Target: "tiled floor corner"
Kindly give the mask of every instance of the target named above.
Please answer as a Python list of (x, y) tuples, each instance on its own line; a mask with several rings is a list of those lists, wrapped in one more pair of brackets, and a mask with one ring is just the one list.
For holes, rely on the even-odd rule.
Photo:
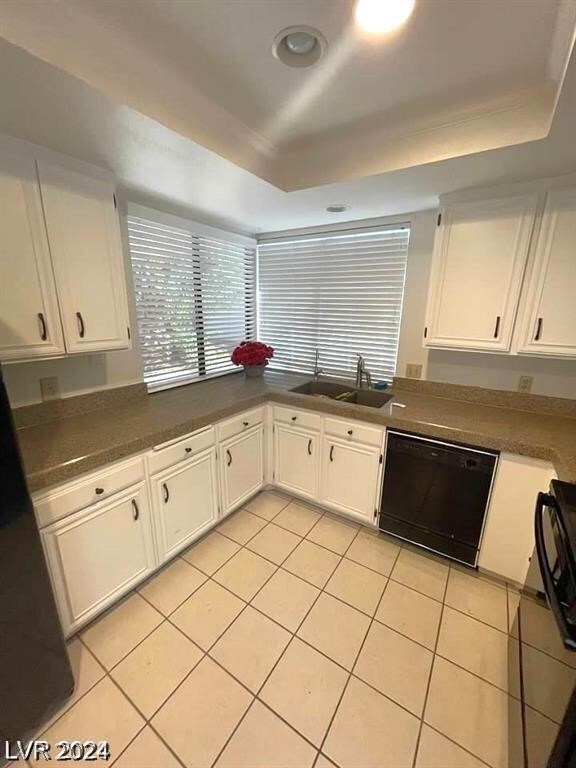
[[(505, 768), (508, 740), (519, 721), (518, 683), (507, 652), (514, 594), (505, 587), (352, 522), (348, 522), (272, 491), (258, 495), (70, 642), (70, 654), (78, 682), (76, 694), (43, 735), (52, 741), (62, 738), (110, 739), (112, 752), (110, 764), (124, 768), (411, 768)], [(554, 736), (564, 699), (576, 680), (576, 671), (560, 646), (546, 645), (548, 613), (536, 603), (528, 615), (524, 640), (535, 684), (527, 689), (531, 717), (539, 723), (540, 740), (528, 746), (535, 755), (542, 754)], [(552, 702), (539, 697), (537, 681), (543, 670), (558, 677), (560, 697)]]

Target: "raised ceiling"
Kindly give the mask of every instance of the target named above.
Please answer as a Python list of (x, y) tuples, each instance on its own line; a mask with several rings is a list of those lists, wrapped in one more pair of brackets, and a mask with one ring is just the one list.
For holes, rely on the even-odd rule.
[[(112, 169), (127, 196), (134, 201), (244, 232), (253, 233), (310, 226), (407, 213), (437, 207), (438, 195), (468, 187), (484, 186), (576, 172), (576, 143), (573, 136), (576, 123), (576, 57), (571, 61), (549, 136), (542, 140), (372, 176), (287, 193), (133, 109), (116, 103), (98, 90), (0, 39), (0, 132)], [(352, 209), (337, 215), (326, 213), (326, 206), (339, 201), (350, 204)]]
[[(0, 27), (3, 37), (104, 92), (116, 102), (133, 108), (286, 191), (414, 167), (541, 139), (548, 135), (573, 42), (576, 5), (573, 0), (417, 0), (413, 15), (399, 32), (377, 40), (359, 34), (353, 24), (353, 3), (346, 0), (37, 0), (0, 3)], [(311, 69), (290, 69), (271, 56), (271, 44), (279, 30), (302, 23), (318, 28), (329, 42), (327, 56)]]

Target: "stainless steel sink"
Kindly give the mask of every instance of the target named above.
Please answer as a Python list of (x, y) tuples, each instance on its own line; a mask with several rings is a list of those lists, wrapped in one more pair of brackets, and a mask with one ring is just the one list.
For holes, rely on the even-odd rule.
[(390, 401), (394, 396), (383, 391), (362, 389), (364, 390), (356, 390), (349, 396), (344, 399), (345, 402), (376, 408), (380, 408)]
[(342, 399), (342, 397), (354, 393), (354, 389), (337, 383), (314, 380), (300, 385), (291, 389), (292, 392), (319, 397), (323, 396), (334, 399)]
[(314, 397), (326, 397), (338, 400), (342, 402), (354, 404), (375, 408), (380, 408), (391, 400), (393, 396), (383, 391), (363, 389), (357, 389), (336, 383), (323, 381), (314, 380), (305, 383), (291, 389), (292, 392), (308, 395)]

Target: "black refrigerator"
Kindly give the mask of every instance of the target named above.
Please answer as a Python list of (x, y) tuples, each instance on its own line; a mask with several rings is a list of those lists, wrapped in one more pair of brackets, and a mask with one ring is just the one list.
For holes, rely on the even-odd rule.
[(28, 492), (11, 411), (0, 367), (0, 749), (0, 765), (4, 764), (7, 752), (19, 740), (25, 740), (36, 734), (46, 720), (58, 710), (74, 690), (74, 680), (52, 590), (31, 500)]

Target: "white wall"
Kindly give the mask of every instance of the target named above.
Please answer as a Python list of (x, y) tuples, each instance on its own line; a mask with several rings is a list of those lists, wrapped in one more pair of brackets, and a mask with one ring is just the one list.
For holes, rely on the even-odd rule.
[(414, 213), (411, 217), (411, 227), (404, 295), (397, 364), (397, 374), (405, 377), (407, 364), (422, 364), (422, 378), (426, 378), (427, 352), (422, 343), (433, 243), (436, 225), (437, 210)]
[(138, 338), (131, 270), (129, 264), (128, 236), (126, 226), (126, 200), (121, 194), (118, 200), (122, 240), (125, 260), (129, 310), (132, 341), (132, 349), (128, 351), (118, 351), (22, 363), (4, 363), (3, 368), (4, 377), (12, 407), (16, 407), (41, 401), (39, 378), (57, 376), (61, 397), (68, 397), (97, 390), (141, 382), (143, 377)]

